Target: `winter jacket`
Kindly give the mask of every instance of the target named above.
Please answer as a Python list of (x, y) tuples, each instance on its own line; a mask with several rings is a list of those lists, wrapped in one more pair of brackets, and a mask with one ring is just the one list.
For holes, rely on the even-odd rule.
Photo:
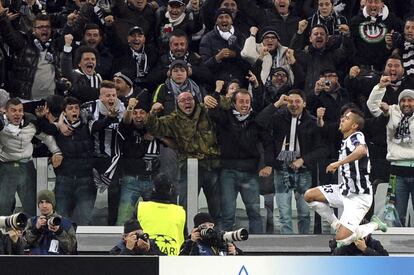
[(219, 155), (219, 150), (215, 131), (213, 123), (207, 113), (207, 109), (202, 104), (197, 104), (192, 114), (188, 116), (179, 109), (166, 116), (158, 118), (151, 112), (146, 123), (147, 130), (153, 135), (170, 137), (174, 140), (178, 147), (179, 160), (183, 160), (187, 158), (195, 158), (200, 159), (217, 158)]
[[(412, 143), (397, 143), (394, 139), (394, 135), (397, 127), (403, 116), (399, 104), (394, 104), (389, 106), (389, 120), (386, 125), (387, 135), (387, 155), (386, 157), (388, 161), (414, 160), (414, 146), (412, 146)], [(380, 88), (379, 85), (376, 85), (367, 101), (367, 105), (369, 109), (373, 114), (382, 112), (380, 109), (380, 104), (382, 101), (386, 88)], [(408, 121), (409, 125), (409, 129), (411, 136), (411, 140), (414, 140), (414, 116), (411, 116)]]
[[(323, 70), (330, 69), (337, 70), (335, 69), (340, 68), (341, 64), (352, 56), (353, 52), (353, 46), (351, 38), (343, 36), (342, 39), (342, 43), (340, 47), (336, 49), (329, 49), (325, 48), (321, 49), (316, 49), (310, 46), (304, 51), (295, 53), (296, 60), (300, 63), (304, 71), (306, 71), (305, 87), (305, 91), (307, 95), (312, 94), (316, 81), (320, 79), (320, 74)], [(300, 35), (296, 34), (294, 38), (300, 40)], [(293, 40), (292, 43), (296, 43)]]
[[(24, 236), (30, 249), (30, 253), (34, 255), (50, 255), (48, 254), (57, 255), (55, 254), (64, 255), (77, 254), (77, 246), (76, 233), (71, 221), (64, 217), (60, 216), (55, 212), (47, 217), (47, 219), (58, 216), (61, 218), (61, 222), (60, 227), (56, 232), (49, 231), (48, 227), (42, 227), (38, 230), (36, 227), (37, 220), (40, 216), (35, 216), (29, 219), (28, 225)], [(50, 249), (52, 240), (58, 241), (58, 252), (50, 252), (49, 249)]]
[(231, 111), (233, 110), (223, 110), (217, 108), (209, 110), (209, 114), (214, 122), (216, 122), (217, 128), (218, 141), (221, 153), (220, 157), (221, 161), (221, 168), (234, 169), (241, 171), (251, 172), (255, 173), (259, 167), (260, 153), (258, 147), (259, 142), (263, 144), (265, 155), (265, 162), (266, 166), (272, 166), (273, 162), (272, 140), (271, 139), (270, 132), (258, 125), (255, 120), (256, 114), (252, 112), (246, 120), (242, 121), (238, 121)]
[[(213, 30), (204, 35), (200, 43), (200, 55), (204, 62), (213, 74), (215, 79), (219, 79), (227, 81), (236, 78), (244, 82), (249, 66), (249, 64), (242, 59), (240, 55), (245, 38), (235, 27), (235, 31), (234, 35), (237, 37), (236, 41), (230, 43), (221, 37), (216, 27)], [(236, 56), (233, 58), (228, 58), (224, 59), (219, 62), (215, 59), (215, 55), (224, 48), (228, 48), (236, 52)]]
[[(286, 69), (289, 73), (289, 80), (292, 85), (294, 81), (293, 71), (292, 73), (291, 67), (287, 62), (285, 55), (288, 48), (283, 46), (279, 44), (274, 55), (270, 54), (264, 55), (261, 66), (260, 76), (262, 83), (266, 83), (267, 78), (271, 72), (272, 67), (275, 63), (277, 67), (282, 67)], [(251, 36), (246, 39), (244, 46), (241, 52), (241, 57), (252, 65), (258, 61), (260, 49), (263, 47), (262, 44), (256, 44), (256, 38)]]
[[(8, 73), (9, 86), (7, 90), (10, 92), (10, 97), (19, 97), (25, 99), (32, 99), (32, 87), (37, 69), (40, 54), (40, 50), (34, 45), (34, 36), (22, 33), (14, 29), (11, 24), (5, 13), (0, 15), (0, 32), (3, 38), (4, 43), (8, 45), (13, 52), (11, 60), (11, 67)], [(55, 79), (60, 78), (59, 58), (58, 54), (52, 41), (48, 51), (52, 54), (55, 73)]]
[(11, 132), (8, 129), (3, 116), (0, 116), (0, 161), (3, 162), (19, 161), (22, 160), (24, 161), (32, 159), (33, 147), (32, 140), (35, 135), (40, 140), (46, 144), (50, 152), (54, 154), (56, 153), (60, 153), (60, 150), (52, 136), (46, 134), (39, 131), (37, 126), (36, 119), (33, 115), (25, 113), (23, 119), (20, 131), (20, 133), (16, 136)]
[[(57, 168), (55, 168), (55, 174), (60, 175), (74, 177), (86, 177), (91, 176), (92, 170), (93, 144), (87, 121), (81, 121), (79, 126), (75, 128), (70, 136), (63, 135), (53, 123), (52, 126), (47, 128), (53, 130), (49, 133), (55, 137), (56, 142), (63, 154), (63, 159), (61, 165)], [(47, 119), (44, 119), (40, 124), (40, 129)]]
[[(322, 142), (321, 133), (316, 123), (316, 118), (310, 115), (307, 111), (303, 111), (297, 131), (301, 157), (304, 161), (304, 166), (309, 169), (314, 166), (316, 160), (326, 158), (328, 151), (327, 147)], [(258, 114), (256, 121), (261, 127), (270, 127), (272, 132), (273, 146), (273, 150), (275, 158), (273, 165), (275, 169), (280, 170), (282, 163), (277, 158), (282, 148), (284, 140), (290, 130), (292, 116), (286, 108), (277, 109), (274, 104), (270, 104)]]

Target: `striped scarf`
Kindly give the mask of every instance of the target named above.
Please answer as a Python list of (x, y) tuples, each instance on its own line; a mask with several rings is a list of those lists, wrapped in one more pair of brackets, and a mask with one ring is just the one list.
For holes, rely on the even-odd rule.
[(90, 82), (90, 86), (91, 88), (95, 88), (99, 89), (100, 85), (101, 81), (102, 83), (102, 78), (99, 73), (95, 73), (91, 76), (86, 74), (79, 69), (75, 69), (75, 73), (76, 72), (87, 77), (88, 78)]
[(405, 70), (407, 76), (410, 75), (414, 74), (414, 43), (409, 42), (405, 41), (402, 50), (402, 56), (403, 66)]
[(411, 135), (409, 127), (409, 119), (412, 115), (412, 113), (408, 114), (404, 114), (397, 126), (394, 136), (393, 141), (398, 144), (411, 144)]

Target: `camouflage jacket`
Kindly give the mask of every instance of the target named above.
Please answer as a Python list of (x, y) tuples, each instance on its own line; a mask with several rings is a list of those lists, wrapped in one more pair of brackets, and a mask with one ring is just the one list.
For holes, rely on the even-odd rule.
[(187, 158), (195, 158), (199, 159), (216, 158), (219, 156), (219, 150), (214, 125), (208, 115), (207, 110), (203, 105), (197, 104), (192, 115), (188, 116), (179, 110), (174, 111), (168, 115), (159, 118), (154, 114), (150, 113), (146, 125), (149, 132), (153, 135), (170, 137), (174, 140), (178, 147), (179, 159), (183, 160)]

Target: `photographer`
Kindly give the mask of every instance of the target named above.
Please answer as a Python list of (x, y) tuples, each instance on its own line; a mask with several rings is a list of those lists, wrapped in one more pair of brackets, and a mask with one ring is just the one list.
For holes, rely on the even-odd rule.
[(124, 223), (124, 232), (122, 240), (117, 243), (110, 251), (110, 255), (165, 255), (159, 249), (154, 240), (150, 240), (148, 234), (144, 233), (140, 224), (136, 219), (132, 218)]
[[(223, 242), (219, 237), (217, 233), (214, 229), (214, 221), (212, 217), (207, 213), (199, 213), (194, 216), (194, 228), (191, 233), (189, 237), (184, 243), (181, 248), (180, 255), (200, 255), (204, 256), (215, 255), (242, 255), (242, 250), (238, 249), (233, 243), (229, 242)], [(208, 233), (202, 237), (202, 230)], [(213, 231), (209, 231), (210, 228)]]
[(308, 99), (308, 107), (312, 114), (316, 114), (316, 110), (320, 107), (326, 108), (325, 116), (325, 120), (330, 123), (331, 122), (337, 122), (340, 117), (339, 111), (343, 105), (349, 102), (348, 91), (341, 87), (338, 81), (338, 76), (337, 72), (333, 69), (324, 69), (320, 74), (319, 80), (315, 82), (314, 94), (310, 95)]
[(9, 227), (7, 232), (0, 231), (0, 255), (24, 255), (24, 249), (25, 243), (23, 239), (21, 238), (22, 234), (21, 230), (14, 229), (10, 228)]
[(59, 216), (54, 210), (56, 205), (55, 196), (53, 192), (49, 190), (43, 190), (38, 193), (38, 207), (40, 212), (40, 216), (35, 216), (29, 219), (27, 227), (24, 234), (25, 241), (26, 240), (30, 250), (30, 254), (37, 255), (54, 255), (58, 254), (62, 255), (69, 254), (75, 254), (76, 252), (77, 243), (75, 230), (70, 220), (64, 217)]

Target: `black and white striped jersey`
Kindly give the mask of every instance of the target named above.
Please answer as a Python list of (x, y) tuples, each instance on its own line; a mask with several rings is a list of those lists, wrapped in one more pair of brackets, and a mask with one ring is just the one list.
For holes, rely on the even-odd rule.
[[(369, 154), (360, 159), (340, 166), (339, 172), (341, 176), (341, 181), (340, 188), (342, 195), (347, 196), (352, 193), (353, 194), (372, 194), (372, 188), (371, 184), (369, 180), (369, 173), (370, 167)], [(360, 145), (366, 146), (365, 139), (363, 133), (358, 131), (352, 134), (348, 137), (342, 141), (340, 153), (339, 160), (341, 160), (345, 158), (349, 155)]]

